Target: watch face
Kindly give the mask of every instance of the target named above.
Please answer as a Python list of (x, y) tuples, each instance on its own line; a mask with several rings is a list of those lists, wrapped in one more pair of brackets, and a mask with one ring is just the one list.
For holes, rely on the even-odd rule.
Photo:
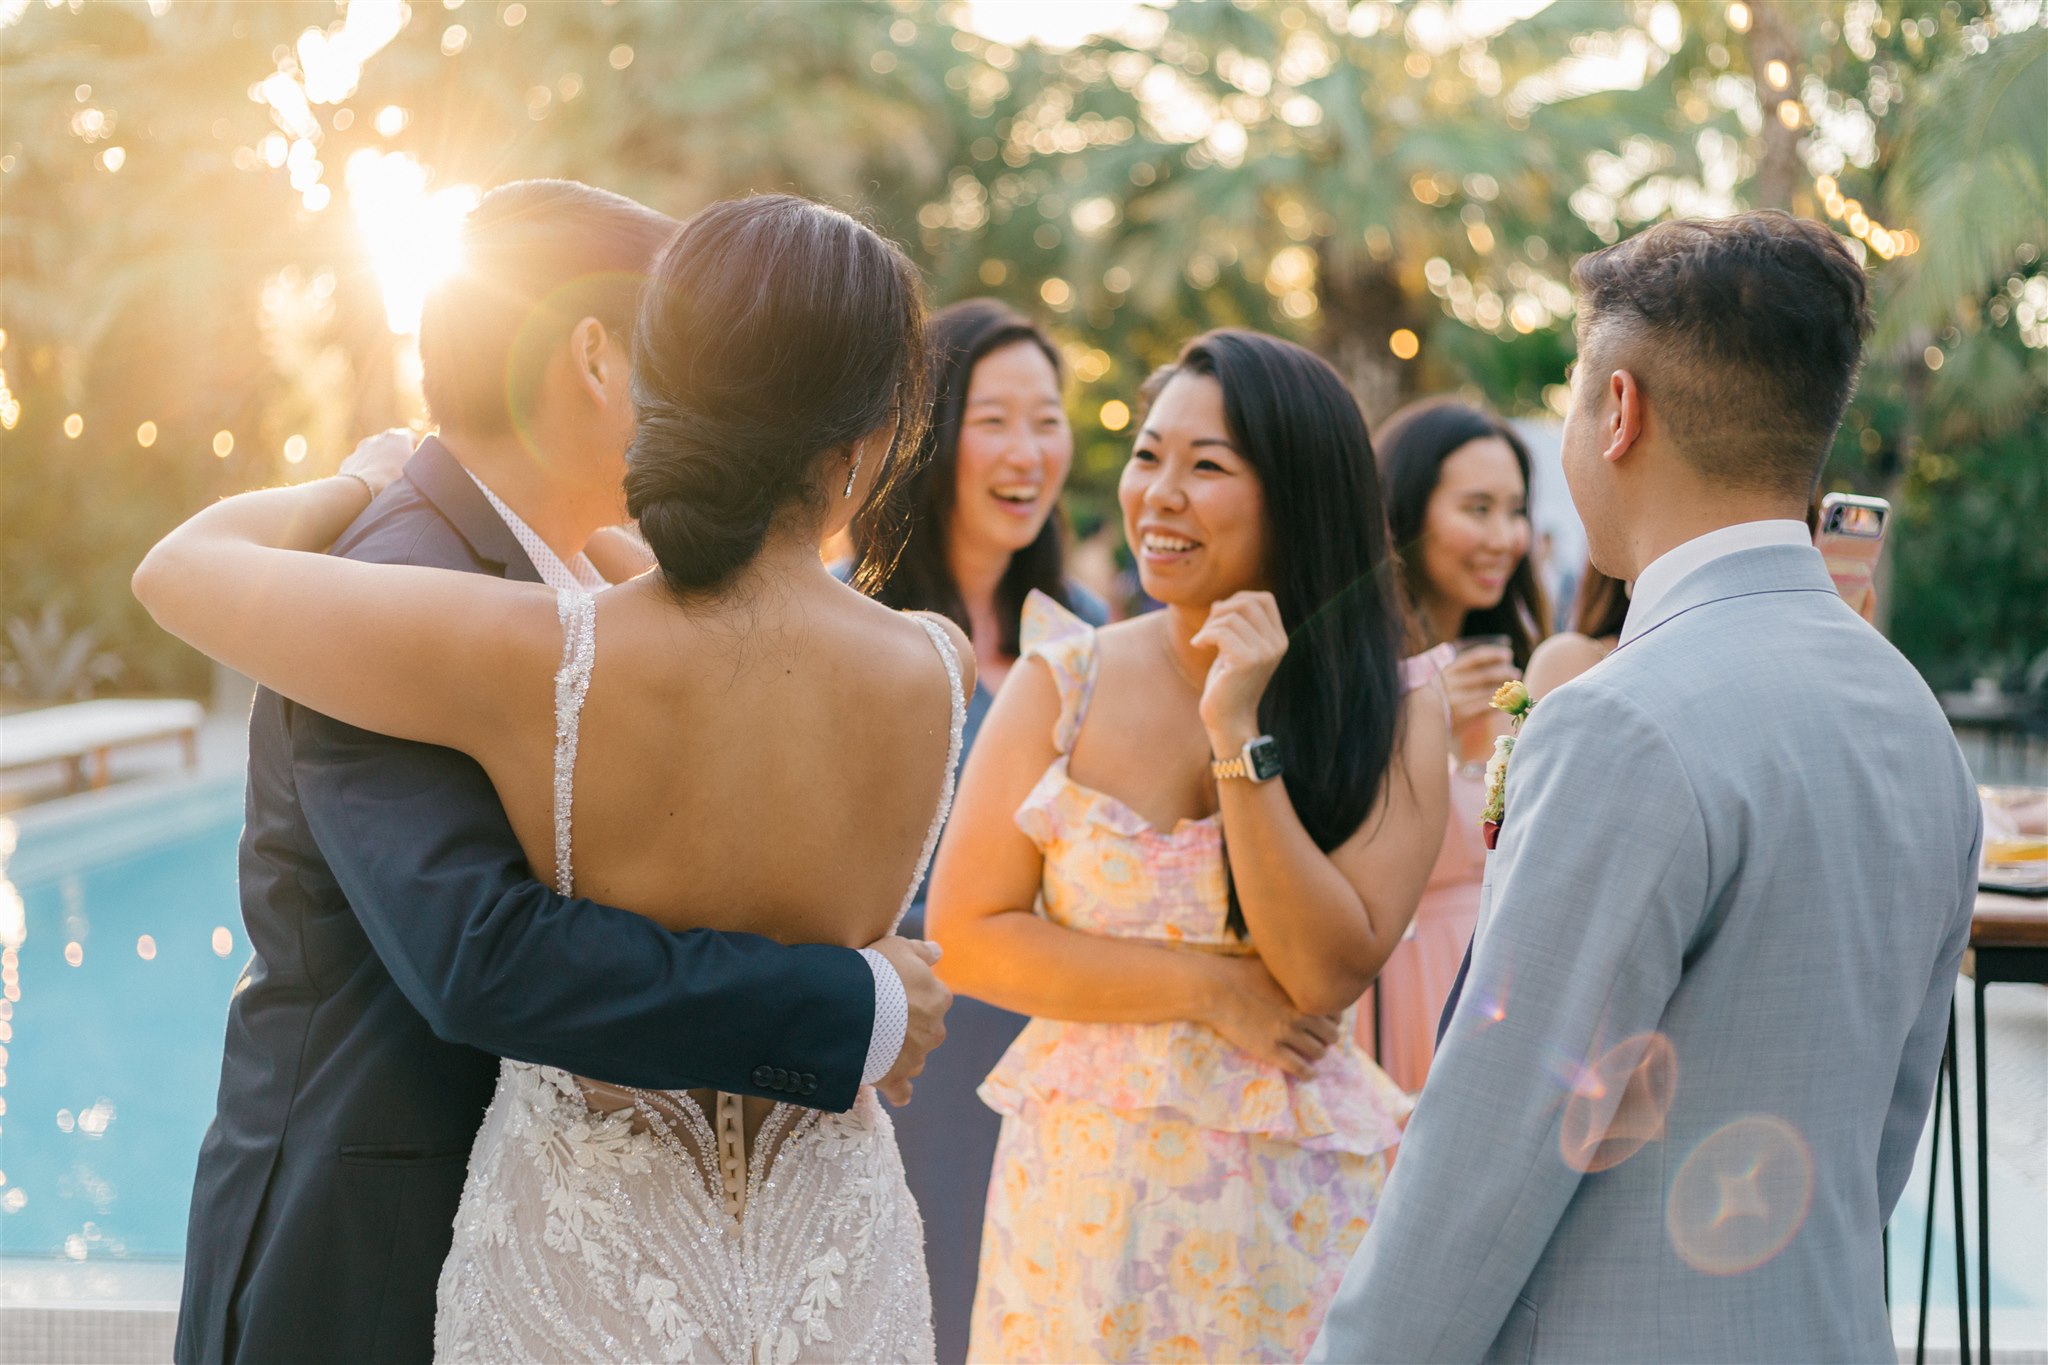
[(1247, 746), (1245, 753), (1249, 760), (1250, 774), (1255, 781), (1265, 781), (1281, 775), (1281, 763), (1279, 749), (1276, 741), (1268, 737), (1256, 740)]

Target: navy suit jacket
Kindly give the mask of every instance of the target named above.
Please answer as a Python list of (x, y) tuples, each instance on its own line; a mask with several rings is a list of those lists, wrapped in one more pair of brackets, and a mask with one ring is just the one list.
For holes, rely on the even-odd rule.
[(1436, 1036), (1437, 1044), (1441, 1046), (1459, 1004), (1471, 965), (1472, 945), (1470, 939), (1440, 1015)]
[[(448, 1250), (468, 1156), (504, 1055), (618, 1083), (671, 1089), (709, 1087), (843, 1110), (855, 1099), (873, 1024), (873, 976), (858, 954), (840, 947), (786, 947), (752, 935), (667, 931), (640, 915), (554, 893), (533, 878), (487, 775), (464, 754), (350, 728), (263, 690), (254, 701), (239, 893), (254, 952), (231, 1001), (216, 1117), (201, 1149), (190, 1220), (176, 1354), (179, 1361), (426, 1361), (431, 1355), (436, 1280)], [(427, 565), (538, 582), (536, 570), (463, 468), (431, 438), (334, 548), (352, 559)]]

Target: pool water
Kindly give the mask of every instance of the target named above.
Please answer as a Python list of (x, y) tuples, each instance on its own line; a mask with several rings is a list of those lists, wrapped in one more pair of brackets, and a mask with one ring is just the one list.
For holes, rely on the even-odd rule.
[(9, 1256), (85, 1260), (181, 1258), (196, 1155), (214, 1107), (228, 1001), (247, 952), (236, 896), (235, 852), (242, 821), (242, 781), (236, 778), (60, 802), (0, 822), (0, 885), (0, 1186), (0, 1251)]

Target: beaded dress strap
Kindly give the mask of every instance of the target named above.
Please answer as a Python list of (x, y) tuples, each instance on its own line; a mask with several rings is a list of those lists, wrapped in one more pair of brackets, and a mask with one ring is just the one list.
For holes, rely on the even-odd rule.
[(563, 657), (555, 679), (554, 826), (555, 888), (562, 896), (573, 896), (572, 835), (573, 783), (582, 708), (588, 691), (594, 659), (595, 597), (579, 590), (566, 588), (557, 591), (558, 616), (564, 631)]
[(913, 618), (922, 626), (941, 658), (947, 675), (950, 704), (949, 744), (940, 797), (919, 856), (915, 873), (901, 903), (893, 928), (900, 925), (923, 883), (954, 798), (965, 723), (965, 701), (962, 695), (962, 668), (957, 649), (950, 634), (934, 620), (922, 614), (913, 614)]

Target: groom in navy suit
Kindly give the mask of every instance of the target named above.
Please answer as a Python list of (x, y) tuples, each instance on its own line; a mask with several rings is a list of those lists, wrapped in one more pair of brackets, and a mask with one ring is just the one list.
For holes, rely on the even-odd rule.
[[(846, 1110), (864, 1081), (900, 1097), (942, 1035), (947, 996), (918, 945), (892, 938), (863, 953), (703, 930), (675, 934), (624, 910), (557, 895), (534, 879), (485, 772), (462, 753), (355, 730), (263, 690), (252, 709), (246, 826), (239, 853), (242, 912), (255, 951), (231, 1001), (216, 1118), (203, 1144), (193, 1197), (176, 1352), (178, 1361), (425, 1361), (432, 1355), (435, 1291), (475, 1136), (504, 1055), (626, 1085), (671, 1089), (705, 1087)], [(593, 373), (593, 337), (630, 337), (639, 280), (676, 223), (638, 204), (579, 184), (538, 181), (505, 186), (484, 197), (465, 228), (466, 268), (430, 299), (420, 334), (427, 398), (440, 428), (334, 548), (351, 559), (424, 565), (530, 581), (598, 582), (582, 548), (596, 530), (622, 518), (623, 453), (633, 427)]]

